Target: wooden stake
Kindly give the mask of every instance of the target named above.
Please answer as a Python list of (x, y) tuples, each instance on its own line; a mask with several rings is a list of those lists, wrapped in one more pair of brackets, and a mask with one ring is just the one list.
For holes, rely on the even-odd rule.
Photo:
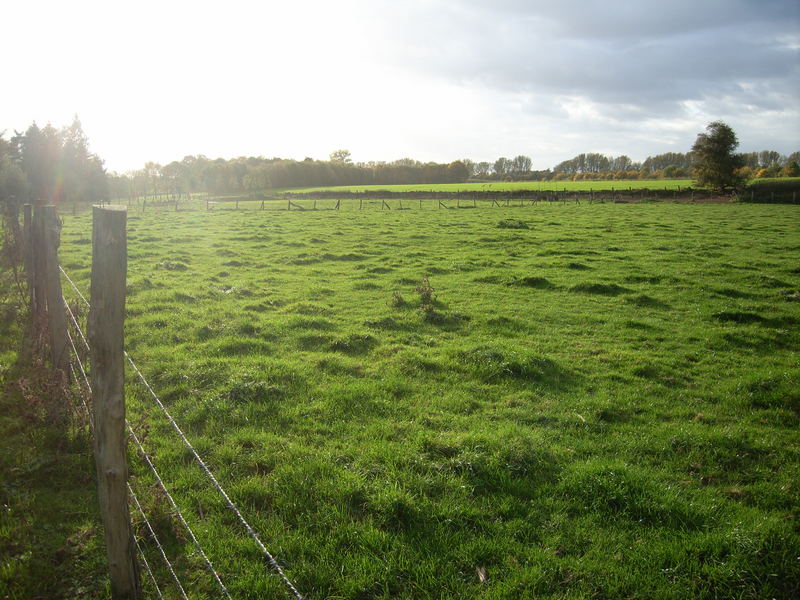
[(91, 351), (91, 384), (95, 415), (95, 454), (100, 510), (105, 532), (105, 540), (111, 578), (111, 593), (114, 600), (138, 599), (140, 595), (140, 581), (130, 517), (127, 486), (128, 470), (126, 458), (127, 440), (125, 424), (124, 359), (124, 326), (127, 260), (126, 237), (126, 209), (117, 205), (101, 208), (96, 205), (93, 209), (93, 252), (88, 323), (88, 334)]
[(41, 206), (37, 206), (33, 214), (31, 232), (32, 236), (31, 245), (32, 254), (33, 292), (31, 308), (31, 312), (40, 318), (44, 317), (46, 308), (45, 291), (45, 253), (44, 226), (44, 213)]
[(23, 262), (29, 294), (29, 305), (33, 311), (34, 297), (33, 251), (32, 224), (32, 207), (30, 203), (23, 206)]
[(50, 339), (51, 357), (53, 368), (66, 371), (68, 354), (67, 329), (66, 320), (57, 253), (60, 242), (61, 224), (56, 211), (56, 207), (52, 205), (40, 207), (43, 213), (44, 241), (44, 281)]

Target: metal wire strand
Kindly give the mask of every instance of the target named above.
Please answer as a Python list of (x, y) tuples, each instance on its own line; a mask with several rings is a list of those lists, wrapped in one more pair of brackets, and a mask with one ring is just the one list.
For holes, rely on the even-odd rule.
[[(134, 536), (134, 541), (135, 545), (156, 592), (159, 599), (163, 600), (163, 595), (157, 582), (147, 559), (139, 544), (138, 540)], [(80, 385), (72, 361), (69, 365), (73, 377), (78, 383), (80, 391), (79, 397), (88, 417), (91, 431), (94, 437), (94, 425), (92, 415), (87, 402), (85, 391)], [(68, 338), (72, 347), (76, 360), (85, 379), (88, 386), (88, 380), (69, 331), (67, 331)]]
[(223, 488), (187, 438), (172, 416), (160, 400), (126, 351), (125, 356), (142, 383), (156, 402), (176, 432), (214, 486), (223, 497), (228, 507), (236, 516), (249, 535), (255, 542), (272, 567), (292, 594), (299, 600), (303, 600), (303, 596), (291, 582), (275, 559), (265, 546), (257, 534), (244, 517)]
[[(288, 578), (273, 556), (268, 550), (255, 531), (245, 519), (238, 508), (230, 498), (206, 464), (186, 437), (177, 423), (155, 393), (128, 353), (124, 351), (125, 356), (134, 371), (166, 417), (184, 444), (194, 457), (213, 485), (223, 497), (227, 506), (238, 519), (248, 534), (254, 541), (272, 568), (279, 576), (287, 588), (297, 600), (303, 600), (303, 596)], [(70, 284), (86, 305), (90, 307), (89, 303), (62, 267), (59, 264), (59, 268)]]
[(150, 469), (156, 480), (160, 488), (165, 495), (179, 520), (188, 533), (196, 548), (223, 594), (228, 600), (232, 600), (229, 592), (220, 579), (213, 566), (200, 544), (162, 480), (158, 472), (143, 447), (131, 426), (126, 420), (129, 432), (139, 451), (139, 454)]
[(126, 482), (129, 492), (135, 503), (143, 519), (145, 524), (157, 547), (167, 568), (179, 590), (184, 600), (188, 600), (186, 593), (171, 564), (164, 551), (162, 546), (151, 525), (137, 497), (130, 484)]
[[(229, 592), (219, 577), (210, 560), (171, 495), (132, 427), (130, 423), (126, 418), (126, 425), (131, 437), (138, 449), (140, 455), (150, 469), (158, 484), (170, 503), (178, 519), (189, 535), (192, 541), (223, 594), (228, 600), (232, 600)], [(67, 330), (67, 334), (78, 364), (88, 387), (89, 381), (76, 350), (72, 337)], [(90, 418), (90, 425), (94, 433), (94, 426), (88, 405), (83, 394), (81, 394), (81, 400)], [(70, 364), (74, 378), (77, 379), (73, 366)], [(70, 316), (74, 317), (70, 310)], [(90, 349), (87, 342), (86, 347)]]
[(65, 307), (76, 330), (82, 340), (85, 347), (88, 352), (90, 349), (89, 344), (80, 327), (77, 320), (69, 306), (65, 298), (62, 296), (64, 303)]
[(80, 290), (66, 272), (59, 264), (59, 269), (84, 303), (88, 308), (90, 305), (88, 301), (81, 292)]
[(157, 595), (160, 600), (164, 598), (149, 564), (144, 553), (141, 548), (138, 541), (134, 535), (134, 542), (136, 546), (138, 554), (141, 558), (146, 570), (155, 589)]

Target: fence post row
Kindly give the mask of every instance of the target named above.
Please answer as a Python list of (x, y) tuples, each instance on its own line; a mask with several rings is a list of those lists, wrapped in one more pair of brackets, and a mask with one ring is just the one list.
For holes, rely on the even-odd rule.
[(95, 453), (100, 511), (104, 527), (106, 548), (110, 571), (112, 597), (116, 600), (140, 598), (140, 584), (135, 542), (130, 520), (128, 492), (127, 441), (125, 426), (124, 359), (124, 326), (127, 256), (126, 227), (127, 209), (123, 206), (93, 206), (92, 263), (89, 312), (87, 326), (91, 363), (91, 383), (95, 420)]

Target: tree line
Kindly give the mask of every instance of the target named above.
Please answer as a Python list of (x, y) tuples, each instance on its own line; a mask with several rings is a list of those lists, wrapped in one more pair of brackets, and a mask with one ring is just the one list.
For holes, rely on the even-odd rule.
[(79, 201), (97, 202), (108, 198), (110, 189), (103, 161), (89, 150), (89, 143), (77, 116), (70, 125), (59, 129), (50, 125), (40, 128), (34, 123), (24, 132), (15, 132), (13, 136), (6, 136), (5, 132), (0, 132), (0, 199), (5, 215), (17, 214), (21, 205), (25, 203), (40, 204), (56, 204), (62, 201)]
[(306, 158), (301, 161), (281, 158), (243, 157), (228, 159), (211, 159), (203, 155), (189, 156), (162, 166), (152, 162), (146, 163), (142, 169), (123, 174), (113, 174), (109, 176), (112, 194), (117, 197), (170, 193), (205, 192), (215, 195), (249, 193), (268, 189), (317, 186), (434, 183), (456, 183), (465, 181), (471, 176), (467, 167), (461, 160), (448, 163), (421, 162), (407, 158), (391, 162), (353, 163), (347, 150), (340, 150), (332, 153), (328, 161)]
[[(695, 161), (692, 153), (665, 153), (649, 157), (641, 162), (635, 162), (625, 155), (615, 157), (594, 153), (583, 153), (560, 163), (551, 169), (534, 170), (531, 157), (522, 155), (511, 158), (502, 157), (491, 163), (461, 159), (449, 163), (421, 162), (407, 157), (389, 162), (352, 162), (348, 150), (336, 150), (327, 160), (248, 157), (210, 159), (202, 155), (188, 156), (165, 165), (149, 162), (141, 169), (123, 174), (112, 174), (109, 179), (112, 195), (118, 197), (172, 193), (204, 192), (216, 195), (250, 193), (271, 189), (355, 185), (387, 185), (457, 183), (468, 181), (554, 181), (668, 179), (691, 178), (695, 176)], [(772, 150), (742, 154), (741, 174), (746, 179), (788, 176), (800, 176), (800, 151), (786, 157)]]
[[(59, 129), (50, 125), (40, 128), (34, 123), (24, 132), (16, 132), (10, 138), (0, 131), (0, 199), (6, 212), (17, 212), (23, 202), (42, 203), (77, 200), (88, 202), (145, 195), (203, 192), (215, 195), (252, 193), (272, 189), (345, 185), (379, 185), (457, 183), (468, 181), (543, 181), (681, 178), (697, 177), (700, 172), (696, 148), (686, 153), (662, 153), (636, 163), (627, 155), (609, 156), (598, 153), (582, 153), (551, 168), (536, 171), (530, 156), (501, 157), (493, 162), (462, 159), (447, 163), (425, 162), (404, 158), (389, 162), (353, 162), (349, 150), (342, 149), (332, 152), (327, 160), (250, 157), (227, 159), (194, 155), (163, 165), (149, 161), (143, 168), (122, 174), (107, 174), (99, 157), (90, 152), (88, 142), (77, 116), (69, 126)], [(786, 176), (800, 176), (800, 152), (785, 156), (773, 150), (736, 154), (736, 174), (739, 180)]]

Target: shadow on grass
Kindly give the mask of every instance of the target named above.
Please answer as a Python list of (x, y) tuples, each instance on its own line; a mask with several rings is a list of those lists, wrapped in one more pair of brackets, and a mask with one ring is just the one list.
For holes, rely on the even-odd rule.
[(632, 290), (616, 284), (595, 283), (586, 283), (578, 284), (569, 289), (571, 291), (595, 295), (614, 296), (631, 292)]
[(566, 388), (575, 384), (578, 378), (577, 374), (548, 358), (539, 356), (514, 352), (502, 351), (488, 347), (478, 347), (471, 350), (461, 352), (458, 357), (461, 364), (469, 371), (473, 372), (485, 381), (511, 380), (527, 383), (535, 383), (546, 387), (559, 388)]
[(726, 323), (747, 324), (758, 324), (778, 328), (796, 326), (798, 323), (798, 319), (794, 317), (775, 317), (771, 318), (765, 317), (758, 313), (743, 311), (722, 311), (711, 314), (715, 320)]

